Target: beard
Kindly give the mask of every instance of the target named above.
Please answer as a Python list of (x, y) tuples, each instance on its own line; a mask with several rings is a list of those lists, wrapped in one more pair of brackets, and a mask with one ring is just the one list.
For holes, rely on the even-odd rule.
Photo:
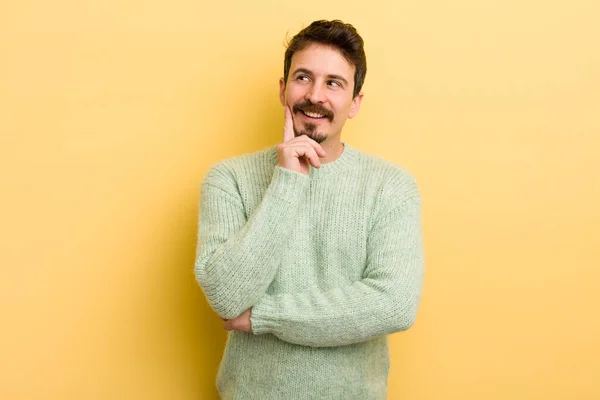
[[(297, 103), (293, 106), (294, 113), (308, 112), (320, 114), (331, 123), (333, 120), (333, 113), (329, 110), (319, 104), (314, 104), (309, 99), (303, 102)], [(297, 129), (294, 125), (294, 132), (296, 137), (305, 135), (320, 144), (327, 139), (328, 135), (324, 132), (317, 132), (317, 125), (309, 122), (303, 122), (303, 129)]]
[(317, 132), (317, 128), (315, 124), (309, 123), (305, 123), (303, 129), (299, 130), (294, 127), (294, 132), (296, 137), (300, 136), (305, 135), (319, 144), (326, 140), (328, 136), (325, 132)]

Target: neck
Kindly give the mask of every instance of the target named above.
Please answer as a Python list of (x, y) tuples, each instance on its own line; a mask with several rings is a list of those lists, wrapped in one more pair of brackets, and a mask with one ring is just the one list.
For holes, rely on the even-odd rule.
[(334, 161), (341, 156), (344, 151), (344, 146), (341, 142), (339, 134), (334, 137), (331, 137), (327, 139), (320, 144), (327, 154), (326, 157), (320, 158), (322, 164), (328, 163)]

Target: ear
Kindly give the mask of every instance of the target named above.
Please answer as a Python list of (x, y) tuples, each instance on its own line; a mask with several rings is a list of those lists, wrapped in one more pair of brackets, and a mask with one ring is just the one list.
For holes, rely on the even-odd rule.
[(364, 94), (363, 92), (359, 92), (359, 93), (352, 101), (352, 103), (349, 114), (348, 113), (348, 118), (352, 118), (358, 113)]
[(280, 91), (279, 96), (280, 94), (280, 101), (283, 107), (284, 106), (285, 108), (285, 90), (286, 86), (285, 83), (284, 78), (280, 78), (279, 83), (279, 87)]

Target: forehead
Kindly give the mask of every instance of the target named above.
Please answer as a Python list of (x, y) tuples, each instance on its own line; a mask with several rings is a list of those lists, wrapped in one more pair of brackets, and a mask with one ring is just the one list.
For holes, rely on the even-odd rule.
[(314, 75), (339, 75), (345, 77), (350, 83), (353, 79), (355, 69), (354, 65), (350, 64), (342, 55), (340, 51), (330, 46), (318, 44), (311, 44), (301, 50), (296, 52), (292, 57), (290, 71), (293, 74), (297, 69), (302, 68), (310, 70)]

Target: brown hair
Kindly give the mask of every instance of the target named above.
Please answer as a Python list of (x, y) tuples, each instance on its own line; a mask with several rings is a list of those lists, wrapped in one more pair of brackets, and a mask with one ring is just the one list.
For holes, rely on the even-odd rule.
[(325, 19), (313, 22), (293, 37), (287, 44), (284, 59), (284, 82), (287, 82), (293, 54), (304, 49), (309, 45), (315, 43), (331, 46), (339, 50), (344, 58), (351, 64), (355, 66), (353, 98), (357, 96), (363, 85), (367, 70), (365, 53), (363, 40), (352, 25), (344, 23), (339, 20), (326, 21)]

